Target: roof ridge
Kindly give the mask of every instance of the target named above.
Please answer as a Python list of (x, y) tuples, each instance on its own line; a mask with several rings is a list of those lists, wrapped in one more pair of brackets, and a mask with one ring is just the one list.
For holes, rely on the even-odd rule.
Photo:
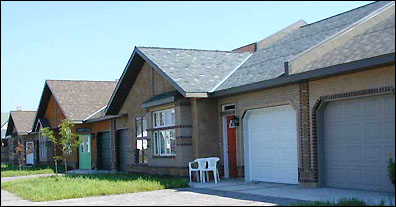
[(116, 82), (118, 81), (113, 81), (107, 80), (109, 81), (94, 80), (68, 80), (62, 79), (64, 80), (57, 79), (59, 80), (50, 79), (46, 79), (46, 81), (63, 81), (67, 82), (65, 81), (74, 82)]
[[(319, 20), (315, 22), (310, 23), (302, 26), (300, 28), (306, 27), (320, 22), (333, 18), (339, 16), (353, 11), (356, 10), (363, 8), (376, 3), (381, 2), (382, 1), (376, 1), (374, 2), (360, 6), (346, 11), (345, 12), (339, 13), (335, 15)], [(388, 4), (391, 2), (386, 3)]]
[(18, 111), (12, 110), (9, 112), (36, 112), (38, 111), (30, 110), (20, 110)]
[(213, 52), (217, 52), (234, 53), (250, 53), (248, 52), (239, 52), (233, 51), (219, 50), (215, 50), (199, 49), (183, 48), (175, 48), (159, 47), (149, 47), (141, 46), (137, 46), (137, 48), (141, 48), (156, 49), (161, 49), (176, 50), (180, 50), (197, 51), (202, 51)]

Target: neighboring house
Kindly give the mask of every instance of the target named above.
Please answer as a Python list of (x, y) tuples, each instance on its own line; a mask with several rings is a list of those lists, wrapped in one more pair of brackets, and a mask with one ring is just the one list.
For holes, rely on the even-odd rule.
[(28, 164), (33, 164), (37, 163), (38, 147), (38, 138), (33, 135), (29, 134), (32, 125), (37, 111), (11, 111), (9, 116), (9, 120), (8, 125), (6, 132), (6, 136), (8, 137), (9, 155), (9, 162), (12, 164), (18, 164), (18, 157), (15, 153), (15, 149), (19, 141), (25, 146), (25, 159)]
[[(67, 159), (69, 168), (90, 169), (94, 168), (105, 169), (111, 169), (106, 165), (97, 166), (97, 157), (100, 163), (109, 163), (112, 158), (110, 150), (109, 141), (110, 122), (108, 119), (114, 116), (109, 116), (103, 117), (103, 111), (116, 85), (117, 81), (91, 81), (69, 80), (46, 80), (37, 112), (37, 115), (34, 120), (32, 133), (38, 133), (40, 144), (40, 163), (45, 164), (54, 164), (53, 159), (55, 151), (57, 156), (61, 155), (60, 150), (54, 151), (53, 144), (50, 140), (43, 136), (41, 132), (41, 128), (49, 127), (55, 131), (55, 135), (58, 136), (59, 130), (58, 126), (62, 120), (67, 119), (74, 124), (73, 131), (81, 136), (83, 141), (78, 148), (74, 150)], [(97, 153), (97, 143), (102, 147), (98, 147), (99, 153)]]
[(9, 154), (8, 140), (5, 135), (6, 133), (8, 122), (9, 117), (9, 113), (1, 113), (1, 162), (3, 163), (7, 163), (9, 158)]
[(117, 162), (129, 171), (162, 174), (188, 175), (188, 161), (200, 157), (219, 156), (224, 177), (243, 177), (247, 181), (261, 181), (294, 184), (315, 187), (333, 187), (380, 191), (394, 191), (387, 174), (388, 153), (395, 154), (395, 13), (394, 2), (375, 2), (310, 24), (300, 21), (261, 41), (230, 51), (218, 51), (141, 47), (135, 47), (106, 109), (106, 115), (122, 116), (111, 120), (111, 138), (114, 149), (119, 155)]

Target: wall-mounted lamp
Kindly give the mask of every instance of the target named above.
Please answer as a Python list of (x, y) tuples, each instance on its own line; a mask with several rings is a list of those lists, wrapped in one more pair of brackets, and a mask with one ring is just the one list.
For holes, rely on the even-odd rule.
[(231, 119), (230, 123), (230, 127), (234, 127), (239, 126), (239, 118), (236, 116), (235, 116)]

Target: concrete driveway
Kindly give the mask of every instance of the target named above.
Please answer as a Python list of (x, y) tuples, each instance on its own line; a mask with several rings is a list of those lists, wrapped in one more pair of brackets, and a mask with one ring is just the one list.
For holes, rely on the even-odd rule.
[(213, 182), (204, 184), (194, 183), (191, 186), (195, 189), (209, 189), (217, 191), (231, 192), (256, 195), (271, 198), (279, 198), (295, 200), (312, 201), (337, 201), (342, 198), (355, 198), (366, 201), (369, 204), (380, 204), (382, 200), (387, 205), (395, 205), (395, 193), (378, 192), (330, 188), (304, 188), (297, 185), (292, 185), (275, 183), (253, 182), (249, 182), (249, 183), (237, 180), (233, 180), (229, 179), (215, 184)]

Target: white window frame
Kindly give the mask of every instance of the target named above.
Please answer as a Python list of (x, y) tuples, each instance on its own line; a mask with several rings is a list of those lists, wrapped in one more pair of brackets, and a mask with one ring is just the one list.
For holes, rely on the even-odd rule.
[[(176, 130), (174, 129), (164, 129), (162, 130), (158, 128), (170, 127), (175, 126), (175, 108), (169, 108), (171, 109), (167, 109), (153, 112), (153, 129), (154, 127), (153, 135), (153, 144), (154, 148), (153, 154), (156, 156), (175, 156), (177, 152), (170, 153), (162, 152), (161, 149), (162, 140), (160, 137), (160, 131)], [(161, 125), (161, 119), (158, 117), (160, 117), (163, 116), (163, 122)], [(172, 138), (175, 139), (176, 137)], [(157, 129), (159, 130), (154, 130)]]

